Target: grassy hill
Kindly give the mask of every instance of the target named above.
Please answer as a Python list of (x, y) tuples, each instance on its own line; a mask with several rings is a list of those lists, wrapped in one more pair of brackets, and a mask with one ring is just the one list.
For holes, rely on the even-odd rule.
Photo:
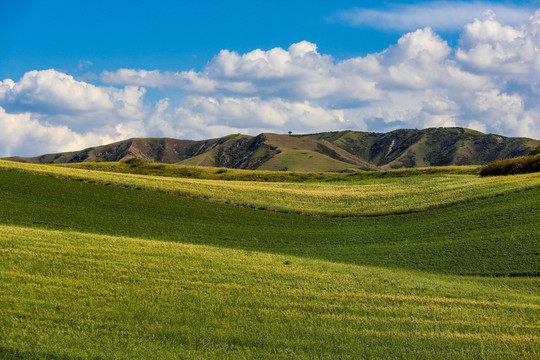
[(524, 138), (510, 138), (492, 134), (485, 134), (474, 130), (462, 128), (430, 128), (421, 130), (402, 129), (383, 134), (375, 133), (366, 133), (349, 131), (308, 135), (304, 136), (314, 139), (326, 140), (361, 158), (383, 169), (390, 169), (432, 166), (468, 165), (478, 165), (493, 161), (526, 155), (530, 150), (539, 145), (540, 141)]
[(337, 264), (301, 258), (194, 245), (2, 225), (0, 229), (0, 241), (2, 254), (0, 292), (1, 315), (0, 356), (7, 359), (181, 359), (185, 358), (210, 359), (311, 359), (406, 358), (427, 359), (512, 358), (534, 359), (538, 357), (540, 299), (531, 282), (520, 279), (481, 278), (442, 276), (371, 267)]
[[(483, 178), (476, 175), (463, 175), (444, 172), (424, 173), (422, 169), (397, 172), (390, 172), (389, 177), (373, 177), (365, 176), (376, 173), (349, 174), (338, 176), (322, 173), (305, 183), (244, 181), (231, 180), (223, 181), (181, 177), (177, 178), (130, 174), (120, 176), (107, 172), (76, 169), (72, 167), (19, 164), (11, 162), (0, 161), (0, 168), (13, 169), (57, 177), (141, 189), (256, 208), (291, 213), (301, 213), (332, 216), (369, 216), (415, 212), (438, 208), (482, 198), (498, 196), (511, 192), (540, 187), (540, 179), (539, 174), (526, 174), (509, 177)], [(121, 172), (125, 164), (116, 164)], [(93, 169), (99, 169), (101, 164), (95, 163)], [(413, 176), (406, 176), (408, 172), (421, 175)], [(406, 175), (396, 177), (392, 175)]]
[[(346, 358), (514, 358), (537, 359), (540, 355), (540, 273), (540, 231), (537, 225), (540, 201), (540, 175), (534, 174), (485, 179), (471, 174), (417, 174), (405, 177), (362, 178), (338, 182), (334, 177), (349, 174), (320, 174), (306, 182), (266, 182), (209, 180), (101, 172), (64, 167), (0, 162), (0, 308), (0, 358), (45, 358), (164, 358)], [(357, 195), (381, 193), (379, 200), (368, 201), (346, 217), (300, 216), (293, 212), (320, 213), (305, 206), (346, 208), (358, 199), (344, 196), (356, 189)], [(240, 201), (233, 197), (255, 187), (245, 205), (274, 193), (274, 206), (289, 204), (288, 214), (222, 203)], [(400, 194), (411, 200), (418, 191), (428, 203), (419, 202), (404, 214)], [(193, 192), (205, 187), (220, 200)], [(298, 192), (305, 201), (291, 201)], [(321, 195), (334, 193), (333, 201)]]
[(205, 166), (258, 170), (317, 172), (325, 171), (342, 172), (350, 172), (381, 169), (393, 169), (461, 165), (479, 165), (498, 160), (525, 155), (532, 149), (540, 145), (540, 140), (521, 138), (511, 138), (460, 128), (434, 128), (421, 130), (398, 130), (387, 133), (374, 133), (350, 131), (330, 132), (307, 135), (282, 135), (266, 133), (254, 137), (237, 134), (221, 138), (200, 141), (178, 140), (165, 138), (161, 139), (133, 139), (74, 152), (44, 155), (32, 158), (13, 157), (8, 160), (32, 163), (66, 163), (125, 160), (134, 157), (147, 161), (194, 166)]

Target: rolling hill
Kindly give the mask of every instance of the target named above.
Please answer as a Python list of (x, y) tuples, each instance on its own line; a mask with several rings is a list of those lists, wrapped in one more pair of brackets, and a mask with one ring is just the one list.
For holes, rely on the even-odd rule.
[[(540, 178), (537, 173), (484, 179), (472, 174), (426, 173), (411, 169), (408, 177), (357, 178), (359, 174), (322, 174), (311, 183), (235, 181), (174, 178), (84, 170), (62, 166), (0, 162), (0, 359), (313, 359), (404, 358), (427, 359), (537, 359), (540, 355), (540, 272), (539, 212)], [(319, 215), (336, 207), (346, 209), (365, 198), (349, 217)], [(273, 202), (262, 212), (257, 204), (268, 198)], [(269, 211), (283, 205), (291, 207), (288, 212)], [(336, 175), (352, 177), (347, 181), (332, 181)], [(231, 206), (242, 201), (253, 206)]]
[(353, 171), (458, 165), (479, 165), (498, 160), (525, 155), (532, 149), (540, 145), (540, 141), (526, 138), (512, 138), (489, 134), (484, 134), (473, 130), (461, 128), (432, 128), (421, 130), (397, 130), (387, 133), (379, 133), (348, 131), (332, 132), (304, 135), (283, 135), (264, 133), (254, 137), (240, 134), (226, 136), (221, 138), (198, 141), (163, 138), (136, 138), (74, 152), (50, 154), (30, 158), (12, 157), (7, 159), (14, 161), (45, 164), (50, 163), (66, 163), (125, 160), (134, 157), (144, 160), (161, 163), (257, 170), (322, 171), (344, 172)]

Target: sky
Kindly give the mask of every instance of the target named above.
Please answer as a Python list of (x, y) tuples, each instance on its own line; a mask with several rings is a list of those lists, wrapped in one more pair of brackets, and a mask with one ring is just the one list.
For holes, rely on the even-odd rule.
[(167, 137), (198, 140), (236, 133), (255, 135), (264, 132), (306, 134), (326, 131), (349, 130), (384, 132), (402, 128), (465, 127), (506, 136), (540, 137), (540, 1), (354, 1), (350, 0), (244, 1), (122, 1), (0, 0), (0, 156), (34, 156), (46, 153), (77, 150), (134, 137)]

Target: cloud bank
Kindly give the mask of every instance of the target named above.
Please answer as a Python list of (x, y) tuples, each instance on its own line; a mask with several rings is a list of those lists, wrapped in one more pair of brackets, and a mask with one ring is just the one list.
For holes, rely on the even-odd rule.
[[(193, 139), (221, 136), (232, 133), (288, 132), (303, 133), (348, 129), (366, 131), (385, 131), (397, 128), (419, 128), (445, 126), (461, 126), (504, 135), (540, 138), (540, 45), (540, 10), (518, 25), (504, 25), (490, 12), (469, 22), (463, 28), (458, 45), (454, 49), (429, 26), (403, 34), (398, 42), (379, 53), (337, 61), (331, 55), (322, 53), (313, 42), (301, 41), (286, 48), (259, 49), (243, 54), (223, 49), (201, 71), (185, 70), (170, 72), (151, 70), (121, 69), (101, 74), (101, 86), (91, 84), (55, 70), (29, 71), (18, 81), (7, 79), (0, 82), (0, 127), (5, 130), (0, 133), (0, 155), (36, 155), (47, 152), (73, 150), (136, 136), (162, 136)], [(156, 88), (163, 97), (155, 101), (147, 99), (146, 88)], [(183, 93), (180, 98), (171, 94)]]

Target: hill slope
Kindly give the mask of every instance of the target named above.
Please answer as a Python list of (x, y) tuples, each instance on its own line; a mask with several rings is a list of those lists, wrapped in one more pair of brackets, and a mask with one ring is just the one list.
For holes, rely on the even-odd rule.
[(432, 128), (421, 130), (396, 130), (385, 134), (348, 131), (307, 135), (305, 137), (320, 140), (326, 140), (354, 155), (359, 157), (372, 164), (387, 169), (433, 166), (468, 165), (481, 165), (492, 161), (526, 155), (531, 149), (535, 148), (540, 141), (524, 138), (512, 138), (491, 134), (485, 134), (473, 130), (461, 128)]
[[(339, 184), (261, 184), (250, 182), (212, 181), (145, 177), (128, 174), (116, 174), (24, 164), (25, 169), (16, 164), (14, 168), (0, 168), (0, 221), (30, 226), (41, 224), (51, 228), (201, 244), (302, 256), (346, 263), (392, 267), (443, 273), (477, 275), (539, 275), (540, 263), (537, 220), (540, 201), (540, 176), (533, 174), (516, 176), (516, 182), (492, 184), (489, 178), (478, 178), (480, 182), (471, 181), (471, 176), (462, 176), (463, 187), (458, 177), (430, 176), (402, 179), (367, 180), (347, 186)], [(311, 213), (316, 214), (336, 208), (338, 212), (349, 211), (351, 204), (360, 202), (361, 206), (354, 207), (358, 215), (366, 213), (371, 217), (354, 217), (340, 218), (307, 216), (258, 210), (191, 198), (197, 191), (203, 191), (201, 198), (216, 198), (234, 203), (242, 201), (255, 207), (266, 203), (266, 208), (287, 207), (292, 211), (313, 208)], [(411, 200), (412, 206), (402, 201), (416, 193), (423, 194), (424, 201)], [(37, 175), (33, 172), (45, 167), (50, 167), (56, 173)], [(446, 200), (440, 193), (448, 193), (451, 197)], [(496, 180), (508, 180), (514, 177), (504, 177)], [(462, 198), (457, 205), (455, 197)], [(245, 199), (237, 196), (246, 193)]]
[(341, 264), (247, 251), (73, 232), (0, 225), (0, 307), (0, 359), (357, 359), (361, 358), (394, 359), (412, 358), (417, 359), (537, 359), (540, 355), (538, 317), (540, 313), (540, 298), (533, 285), (522, 279), (488, 279), (455, 277)]
[(180, 140), (165, 138), (131, 139), (111, 144), (86, 149), (82, 151), (44, 155), (32, 158), (13, 157), (8, 160), (33, 163), (64, 163), (102, 161), (118, 161), (136, 157), (146, 161), (153, 161), (162, 163), (222, 167), (244, 169), (305, 171), (352, 171), (457, 165), (478, 165), (497, 160), (525, 155), (532, 149), (540, 145), (540, 141), (524, 138), (509, 138), (461, 128), (433, 128), (421, 130), (398, 130), (387, 133), (372, 133), (349, 131), (333, 132), (305, 135), (295, 135), (261, 134), (255, 137), (237, 134), (220, 138), (200, 141)]
[[(342, 218), (303, 216), (259, 210), (191, 198), (180, 192), (155, 190), (176, 179), (105, 173), (54, 166), (0, 162), (0, 359), (130, 359), (134, 358), (193, 359), (346, 359), (369, 358), (461, 359), (480, 358), (507, 359), (537, 359), (540, 355), (540, 273), (539, 231), (540, 187), (507, 188), (502, 192), (487, 191), (480, 198), (473, 195), (490, 186), (488, 178), (471, 186), (477, 189), (466, 196), (469, 201), (414, 213)], [(400, 178), (354, 181), (355, 188), (396, 189)], [(415, 181), (444, 188), (444, 176), (420, 176)], [(324, 193), (344, 191), (342, 183), (319, 183)], [(301, 191), (305, 184), (293, 184), (273, 191), (278, 195)], [(242, 185), (224, 181), (216, 186), (235, 188)], [(471, 181), (471, 175), (463, 175), (462, 180)], [(533, 178), (534, 173), (515, 179)], [(193, 182), (198, 190), (203, 181)]]

